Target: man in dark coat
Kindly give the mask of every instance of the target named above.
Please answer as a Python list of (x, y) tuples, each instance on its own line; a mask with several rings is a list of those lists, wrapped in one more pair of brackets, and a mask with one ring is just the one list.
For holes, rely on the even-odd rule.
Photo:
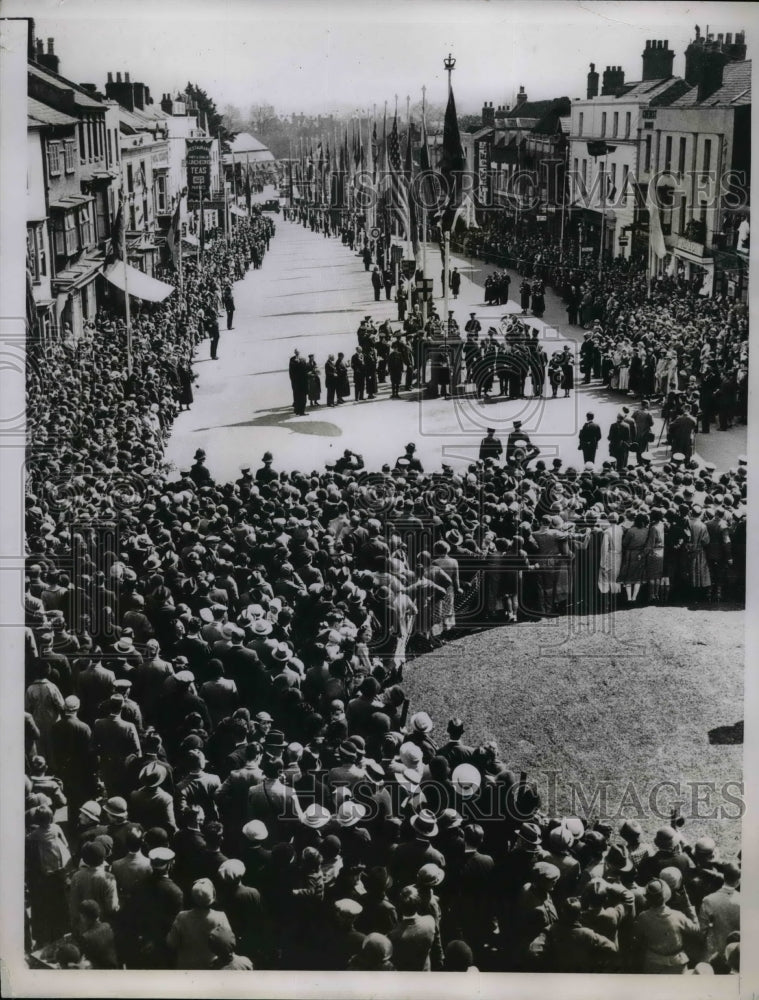
[(673, 454), (679, 452), (685, 456), (685, 462), (690, 461), (693, 450), (693, 436), (697, 428), (697, 421), (689, 413), (681, 413), (670, 422), (668, 437), (671, 448)]
[(87, 800), (95, 797), (96, 791), (93, 769), (94, 764), (91, 746), (91, 731), (89, 726), (78, 718), (79, 699), (73, 695), (65, 698), (63, 715), (53, 726), (51, 731), (52, 767), (54, 772), (62, 781), (68, 804), (69, 823), (76, 825), (80, 806)]
[(289, 362), (289, 374), (293, 396), (293, 408), (296, 415), (305, 415), (305, 411), (307, 399), (308, 377), (308, 366), (306, 361), (296, 348)]
[(133, 723), (128, 722), (121, 717), (124, 701), (121, 695), (115, 694), (110, 697), (108, 717), (95, 720), (92, 732), (92, 746), (99, 763), (99, 771), (109, 795), (117, 795), (125, 788), (126, 768), (126, 760), (133, 753), (140, 753), (140, 743), (136, 728)]
[(392, 268), (388, 266), (385, 269), (383, 273), (383, 282), (386, 296), (386, 300), (390, 300), (393, 286), (394, 284), (394, 277)]
[(480, 445), (479, 456), (480, 462), (490, 458), (494, 461), (498, 461), (503, 453), (503, 447), (501, 441), (495, 436), (495, 428), (487, 428), (487, 435), (482, 440)]
[(375, 301), (380, 301), (380, 293), (383, 286), (383, 281), (378, 266), (375, 265), (371, 275), (371, 279), (374, 292), (374, 297)]
[(626, 469), (628, 459), (630, 444), (630, 429), (624, 418), (624, 414), (618, 413), (615, 423), (611, 425), (608, 433), (609, 451), (610, 455), (616, 460), (618, 469), (622, 470)]
[(210, 356), (212, 360), (217, 360), (217, 351), (220, 337), (220, 333), (217, 315), (210, 306), (206, 308), (205, 317), (205, 328), (210, 340)]
[(403, 356), (400, 349), (401, 345), (396, 341), (393, 345), (391, 350), (388, 356), (387, 363), (391, 384), (391, 398), (399, 398), (400, 386), (403, 373), (404, 363)]
[(360, 401), (364, 399), (364, 394), (366, 371), (366, 366), (364, 357), (361, 348), (357, 347), (351, 359), (351, 367), (353, 372), (354, 388), (354, 396), (356, 401)]
[(461, 276), (456, 266), (454, 267), (450, 277), (450, 288), (454, 299), (457, 299), (460, 290), (461, 280)]
[(600, 426), (594, 421), (594, 413), (588, 412), (586, 415), (586, 422), (581, 428), (579, 434), (579, 446), (582, 451), (585, 462), (594, 462), (596, 456), (598, 445), (602, 436)]
[(223, 295), (223, 304), (226, 312), (227, 326), (227, 330), (231, 330), (235, 308), (235, 304), (231, 285), (226, 285)]

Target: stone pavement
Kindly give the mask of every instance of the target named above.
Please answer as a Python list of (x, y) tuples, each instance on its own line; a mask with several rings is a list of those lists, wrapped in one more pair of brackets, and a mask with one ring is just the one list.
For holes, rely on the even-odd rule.
[[(417, 389), (391, 401), (389, 383), (380, 387), (378, 398), (327, 409), (323, 390), (322, 405), (297, 418), (293, 413), (287, 363), (296, 346), (304, 356), (313, 353), (322, 371), (328, 354), (343, 351), (348, 361), (356, 346), (355, 332), (363, 315), (370, 315), (378, 322), (390, 317), (397, 329), (397, 304), (384, 298), (375, 303), (369, 276), (359, 256), (335, 238), (329, 239), (275, 216), (277, 231), (260, 271), (251, 270), (235, 287), (235, 328), (227, 333), (223, 316), (218, 361), (209, 360), (208, 341), (201, 342), (195, 365), (198, 380), (193, 407), (177, 416), (167, 449), (167, 460), (178, 467), (190, 463), (197, 447), (206, 449), (208, 467), (219, 482), (236, 479), (243, 461), (258, 467), (264, 450), (273, 451), (277, 470), (321, 469), (348, 448), (363, 455), (367, 468), (375, 471), (404, 452), (405, 443), (414, 441), (425, 469), (436, 469), (443, 460), (459, 468), (475, 459), (486, 427), (492, 426), (504, 440), (517, 416), (547, 459), (560, 456), (566, 465), (581, 462), (576, 435), (588, 408), (593, 409), (605, 435), (622, 399), (590, 385), (557, 399), (479, 401), (469, 398), (426, 400)], [(470, 311), (476, 311), (486, 331), (507, 309), (485, 308), (481, 285), (487, 270), (480, 262), (473, 262), (477, 272), (463, 271), (461, 294), (451, 305), (462, 329)], [(578, 340), (583, 331), (552, 323), (557, 305), (552, 300), (545, 321), (529, 319), (540, 331), (548, 354)], [(440, 291), (440, 255), (436, 246), (428, 246), (427, 267)], [(609, 455), (603, 440), (597, 458), (599, 462)], [(459, 259), (460, 269), (470, 265)]]

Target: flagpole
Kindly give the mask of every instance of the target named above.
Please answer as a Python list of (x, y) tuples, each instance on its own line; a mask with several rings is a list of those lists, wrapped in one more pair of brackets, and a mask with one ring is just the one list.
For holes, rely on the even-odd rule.
[[(448, 336), (449, 314), (449, 283), (448, 279), (450, 264), (450, 229), (445, 229), (444, 236), (443, 275), (443, 316), (444, 336), (446, 340)], [(448, 92), (450, 97), (452, 90), (451, 74), (455, 66), (455, 61), (449, 52), (448, 58), (444, 60), (444, 67), (448, 75)]]
[(181, 208), (181, 202), (182, 196), (180, 191), (179, 198), (179, 224), (177, 236), (179, 247), (178, 254), (179, 268), (179, 287), (180, 297), (183, 297), (183, 270), (182, 247), (183, 242), (182, 237)]
[(563, 265), (564, 245), (565, 216), (566, 200), (566, 184), (569, 161), (569, 142), (565, 152), (565, 173), (562, 181), (561, 194), (561, 222), (560, 245), (560, 264)]
[[(410, 231), (411, 225), (411, 210), (409, 205), (408, 217), (409, 221), (407, 236), (407, 252), (410, 260), (413, 256), (413, 248), (412, 235)], [(406, 96), (407, 111), (407, 124), (408, 130), (407, 143), (410, 150), (412, 141), (410, 111), (410, 94)], [(407, 178), (407, 199), (411, 199), (411, 185), (412, 175)], [(412, 161), (412, 173), (413, 175), (413, 159)]]
[[(125, 306), (126, 335), (127, 355), (127, 371), (130, 375), (133, 369), (131, 316), (128, 287), (128, 266), (127, 251), (126, 228), (126, 213), (122, 213), (121, 247), (124, 266), (124, 284)], [(122, 189), (125, 191), (123, 187), (123, 176), (122, 179)]]
[(223, 155), (221, 135), (221, 131), (218, 129), (217, 136), (219, 146), (220, 180), (223, 189), (224, 209), (224, 219), (225, 241), (228, 241), (230, 234), (230, 218), (227, 200), (226, 180), (223, 159)]
[[(426, 253), (427, 231), (427, 211), (424, 197), (420, 199), (422, 207), (422, 269), (423, 279), (426, 278)], [(424, 140), (426, 141), (426, 123), (425, 119), (426, 111), (426, 85), (422, 85), (422, 131)]]
[(598, 274), (599, 280), (601, 280), (603, 271), (603, 257), (605, 226), (606, 198), (606, 177), (608, 162), (607, 156), (605, 154), (603, 164), (603, 170), (601, 188), (601, 228), (599, 258), (599, 269)]

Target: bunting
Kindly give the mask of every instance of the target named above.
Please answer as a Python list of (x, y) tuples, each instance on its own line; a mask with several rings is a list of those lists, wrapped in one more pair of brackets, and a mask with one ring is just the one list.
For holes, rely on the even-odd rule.
[(410, 233), (409, 203), (407, 181), (402, 164), (399, 138), (397, 128), (397, 114), (394, 118), (388, 144), (388, 161), (389, 165), (388, 188), (388, 205), (391, 217), (398, 220), (400, 232), (409, 237)]

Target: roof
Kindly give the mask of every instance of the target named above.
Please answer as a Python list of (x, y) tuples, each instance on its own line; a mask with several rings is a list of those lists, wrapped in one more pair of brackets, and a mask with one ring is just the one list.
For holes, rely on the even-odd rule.
[(518, 103), (512, 108), (506, 112), (505, 117), (508, 121), (517, 118), (532, 118), (538, 120), (548, 111), (554, 102), (553, 99), (538, 101), (526, 101), (520, 104)]
[(571, 115), (563, 116), (563, 115), (559, 117), (559, 122), (561, 131), (567, 135), (571, 133)]
[(31, 97), (27, 99), (28, 118), (38, 124), (57, 126), (65, 126), (76, 125), (78, 120), (71, 116), (50, 107)]
[(263, 151), (268, 151), (268, 148), (258, 139), (249, 133), (245, 132), (241, 132), (230, 142), (230, 151), (236, 154), (241, 153)]
[(698, 102), (698, 88), (694, 87), (672, 104), (676, 107), (733, 107), (751, 105), (751, 60), (727, 63), (723, 72), (723, 82), (722, 87), (702, 102)]
[(566, 115), (571, 112), (571, 103), (569, 97), (562, 97), (551, 102), (551, 106), (534, 126), (533, 132), (541, 134), (553, 135), (561, 131), (559, 119), (561, 115)]
[(90, 195), (83, 195), (71, 194), (63, 196), (59, 199), (50, 203), (50, 209), (71, 209), (85, 204), (95, 199)]
[(79, 85), (35, 64), (30, 62), (28, 66), (28, 73), (60, 91), (69, 91), (73, 92), (75, 103), (79, 106), (104, 110), (104, 103), (93, 98), (84, 91)]

